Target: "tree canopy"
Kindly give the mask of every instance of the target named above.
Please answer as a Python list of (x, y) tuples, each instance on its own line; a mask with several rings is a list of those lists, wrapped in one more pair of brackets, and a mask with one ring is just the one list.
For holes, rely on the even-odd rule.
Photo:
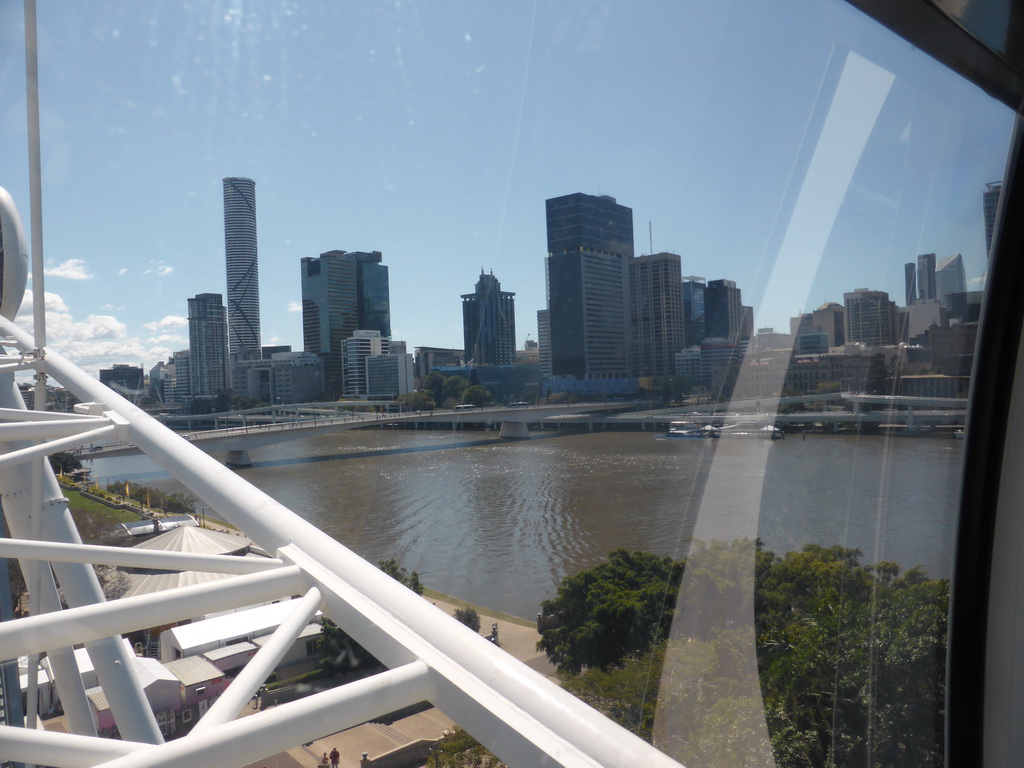
[(393, 558), (389, 558), (391, 559), (378, 561), (377, 566), (384, 572), (410, 589), (418, 595), (423, 595), (423, 588), (419, 578), (419, 574), (415, 571), (409, 572)]
[(470, 385), (464, 390), (462, 398), (463, 403), (474, 405), (479, 407), (484, 406), (491, 402), (493, 398), (490, 391), (481, 385)]
[[(870, 764), (932, 766), (943, 765), (943, 715), (948, 581), (929, 578), (919, 567), (903, 571), (894, 563), (861, 564), (859, 550), (835, 546), (809, 545), (780, 557), (747, 540), (694, 544), (685, 563), (686, 596), (681, 623), (665, 640), (685, 564), (645, 553), (613, 552), (606, 562), (563, 580), (556, 598), (544, 604), (544, 616), (560, 616), (562, 626), (544, 631), (539, 645), (558, 666), (564, 687), (645, 739), (657, 738), (660, 747), (687, 765), (772, 765), (785, 768)], [(602, 657), (604, 646), (615, 650)]]
[(542, 617), (557, 617), (558, 626), (543, 631), (538, 646), (559, 669), (578, 674), (584, 667), (606, 668), (619, 663), (628, 655), (645, 651), (665, 638), (670, 627), (683, 568), (682, 562), (644, 552), (630, 552), (620, 549), (611, 553), (607, 560), (592, 568), (563, 579), (555, 598), (542, 603)]

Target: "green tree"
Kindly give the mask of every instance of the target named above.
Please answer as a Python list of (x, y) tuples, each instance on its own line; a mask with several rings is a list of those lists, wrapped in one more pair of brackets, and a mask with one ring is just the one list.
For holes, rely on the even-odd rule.
[(629, 552), (620, 549), (611, 553), (606, 561), (592, 568), (563, 579), (555, 598), (542, 603), (542, 617), (557, 617), (558, 626), (544, 630), (537, 645), (560, 670), (578, 674), (584, 667), (605, 669), (618, 664), (628, 655), (642, 653), (665, 638), (670, 627), (683, 568), (682, 562), (644, 552)]
[(426, 411), (433, 410), (436, 406), (435, 400), (431, 393), (426, 391), (419, 390), (413, 392), (403, 393), (397, 396), (396, 402), (403, 410), (414, 411)]
[(626, 657), (620, 667), (610, 667), (606, 669), (587, 669), (577, 676), (561, 672), (559, 679), (562, 687), (644, 740), (651, 742), (661, 669), (664, 663), (665, 645), (663, 641), (645, 653)]
[(486, 405), (492, 401), (492, 396), (489, 390), (481, 385), (471, 385), (466, 388), (463, 394), (462, 402), (480, 407)]
[(69, 474), (74, 471), (82, 469), (82, 464), (80, 460), (72, 454), (68, 452), (56, 452), (49, 456), (50, 465), (55, 473), (62, 474)]
[(436, 371), (432, 371), (420, 380), (419, 385), (419, 389), (429, 393), (436, 404), (444, 401), (444, 387), (445, 377)]
[(423, 588), (420, 582), (418, 573), (415, 570), (410, 573), (393, 558), (390, 559), (378, 561), (377, 566), (384, 572), (410, 589), (418, 595), (423, 595)]
[(467, 606), (463, 608), (456, 608), (454, 614), (454, 618), (476, 632), (479, 632), (481, 624), (480, 617), (477, 611), (471, 607)]
[(427, 765), (435, 765), (439, 768), (508, 768), (498, 758), (483, 747), (478, 741), (459, 726), (455, 726), (445, 738), (435, 749), (435, 760)]
[(876, 353), (870, 359), (865, 387), (868, 394), (891, 394), (890, 387), (889, 373), (884, 356), (880, 353)]
[(468, 380), (461, 376), (456, 375), (445, 378), (442, 390), (442, 398), (444, 401), (453, 400), (461, 402), (464, 393), (469, 385)]

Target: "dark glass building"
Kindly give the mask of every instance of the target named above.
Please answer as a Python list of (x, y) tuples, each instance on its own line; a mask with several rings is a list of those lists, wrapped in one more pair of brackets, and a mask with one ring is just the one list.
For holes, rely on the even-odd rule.
[(144, 377), (144, 369), (140, 366), (134, 366), (127, 364), (114, 364), (111, 368), (99, 370), (99, 381), (126, 396), (133, 396), (141, 393), (143, 389)]
[(741, 298), (741, 291), (732, 280), (721, 279), (708, 281), (704, 293), (706, 339), (726, 339), (733, 342), (743, 338), (744, 322), (744, 311)]
[(706, 285), (704, 277), (692, 276), (683, 277), (682, 289), (684, 318), (684, 330), (685, 342), (687, 346), (696, 346), (702, 343), (706, 339), (705, 320), (705, 293)]
[(510, 365), (515, 363), (516, 340), (515, 329), (514, 293), (501, 290), (500, 283), (493, 274), (485, 274), (481, 271), (474, 293), (462, 295), (463, 327), (467, 362), (477, 365)]
[(576, 194), (546, 200), (548, 255), (546, 264), (548, 317), (550, 340), (551, 375), (579, 378), (616, 378), (630, 375), (628, 261), (633, 255), (632, 209), (616, 203), (614, 197)]
[(344, 368), (341, 344), (358, 329), (378, 331), (383, 338), (390, 338), (390, 309), (388, 268), (381, 263), (382, 252), (348, 252), (337, 250), (323, 253), (320, 257), (301, 259), (301, 279), (304, 349), (324, 357), (327, 394), (335, 398), (343, 393)]

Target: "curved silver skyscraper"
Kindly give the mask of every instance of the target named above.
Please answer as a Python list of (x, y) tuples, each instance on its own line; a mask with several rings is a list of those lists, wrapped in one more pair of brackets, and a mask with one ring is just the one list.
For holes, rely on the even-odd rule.
[(261, 348), (255, 183), (253, 179), (231, 177), (223, 179), (229, 347), (231, 359), (259, 357)]

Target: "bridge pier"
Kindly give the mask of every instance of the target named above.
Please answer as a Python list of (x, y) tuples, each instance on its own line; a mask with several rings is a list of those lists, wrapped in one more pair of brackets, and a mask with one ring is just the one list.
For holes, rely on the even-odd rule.
[(227, 452), (226, 465), (232, 467), (250, 467), (252, 464), (248, 451), (245, 449), (232, 449)]
[(527, 439), (530, 437), (528, 428), (526, 423), (522, 422), (502, 422), (501, 425), (499, 435), (500, 438), (514, 439)]

